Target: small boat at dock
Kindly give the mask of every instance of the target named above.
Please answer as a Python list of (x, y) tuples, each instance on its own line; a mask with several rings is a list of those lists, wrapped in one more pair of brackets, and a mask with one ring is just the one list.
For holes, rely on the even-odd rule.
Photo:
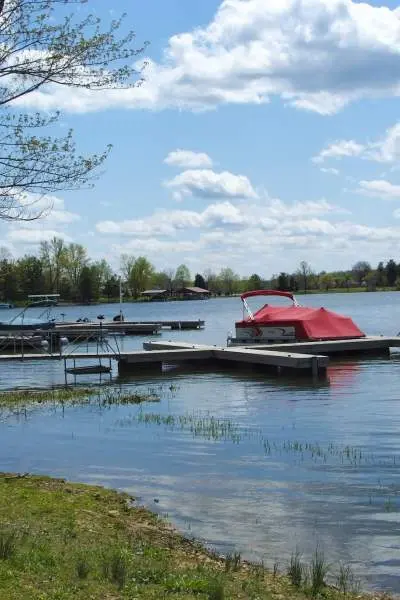
[[(235, 323), (236, 337), (228, 336), (228, 345), (265, 344), (341, 340), (357, 339), (367, 337), (351, 319), (324, 308), (304, 307), (299, 304), (293, 294), (289, 292), (270, 290), (256, 290), (247, 292), (241, 295), (243, 306), (243, 319)], [(247, 301), (249, 298), (266, 297), (281, 297), (291, 301), (290, 305), (275, 305), (265, 304), (253, 314)]]

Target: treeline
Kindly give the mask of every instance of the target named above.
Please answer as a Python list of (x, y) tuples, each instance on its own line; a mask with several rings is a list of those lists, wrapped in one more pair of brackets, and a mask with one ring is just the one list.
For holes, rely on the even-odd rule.
[(101, 300), (110, 301), (119, 298), (120, 279), (125, 300), (139, 298), (142, 292), (149, 289), (166, 289), (170, 295), (187, 286), (195, 286), (209, 290), (213, 295), (231, 295), (250, 290), (268, 288), (302, 292), (321, 291), (356, 288), (370, 290), (386, 288), (400, 289), (400, 264), (391, 259), (385, 264), (381, 261), (375, 270), (368, 262), (359, 261), (349, 271), (325, 272), (315, 273), (309, 264), (303, 261), (293, 273), (282, 272), (267, 279), (255, 273), (246, 278), (241, 277), (229, 268), (222, 268), (218, 274), (209, 269), (203, 273), (191, 274), (187, 266), (183, 264), (174, 269), (158, 271), (145, 256), (121, 255), (120, 271), (116, 273), (105, 259), (95, 261), (90, 259), (86, 249), (80, 244), (66, 244), (61, 238), (54, 238), (48, 242), (42, 242), (37, 255), (26, 255), (21, 258), (14, 258), (5, 248), (0, 248), (0, 299), (4, 302), (25, 301), (30, 294), (58, 293), (64, 301), (89, 303)]

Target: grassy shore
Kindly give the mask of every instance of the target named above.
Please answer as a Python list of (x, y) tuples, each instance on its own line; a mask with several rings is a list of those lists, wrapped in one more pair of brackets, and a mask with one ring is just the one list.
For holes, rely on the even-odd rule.
[(98, 487), (67, 483), (63, 480), (41, 477), (0, 474), (0, 599), (5, 600), (140, 599), (255, 600), (322, 598), (333, 600), (341, 598), (369, 598), (352, 592), (348, 572), (343, 568), (338, 590), (323, 585), (327, 567), (323, 560), (313, 562), (307, 572), (296, 556), (292, 557), (289, 576), (267, 571), (260, 565), (252, 565), (242, 562), (239, 554), (220, 559), (195, 543), (187, 540), (171, 529), (164, 520), (134, 504), (129, 496)]

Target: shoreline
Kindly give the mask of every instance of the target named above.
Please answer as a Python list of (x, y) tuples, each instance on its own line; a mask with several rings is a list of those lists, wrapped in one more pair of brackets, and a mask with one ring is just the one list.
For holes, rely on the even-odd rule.
[[(27, 474), (0, 473), (0, 596), (11, 600), (55, 598), (66, 600), (90, 598), (94, 599), (153, 598), (212, 600), (234, 599), (285, 600), (302, 600), (313, 598), (360, 600), (389, 599), (388, 595), (361, 593), (351, 589), (350, 574), (346, 582), (342, 571), (341, 590), (316, 581), (312, 565), (308, 565), (308, 577), (304, 578), (306, 565), (297, 568), (292, 558), (290, 575), (279, 574), (277, 566), (271, 573), (262, 565), (249, 563), (241, 560), (240, 554), (222, 557), (208, 550), (197, 541), (188, 539), (173, 528), (161, 517), (136, 504), (134, 498), (125, 493), (98, 486), (68, 482), (64, 479)], [(300, 577), (299, 585), (293, 585), (297, 573)]]

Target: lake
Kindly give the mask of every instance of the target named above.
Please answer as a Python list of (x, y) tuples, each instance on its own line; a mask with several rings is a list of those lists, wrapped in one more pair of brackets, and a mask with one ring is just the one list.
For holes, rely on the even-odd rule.
[[(292, 552), (298, 549), (307, 561), (318, 544), (333, 567), (340, 561), (350, 564), (365, 587), (400, 591), (400, 354), (393, 353), (390, 358), (332, 361), (328, 381), (314, 385), (310, 379), (228, 370), (168, 369), (158, 376), (120, 377), (113, 372), (112, 385), (117, 388), (132, 388), (158, 393), (161, 403), (100, 408), (96, 404), (61, 408), (47, 406), (28, 411), (26, 416), (3, 414), (0, 423), (0, 470), (44, 473), (73, 480), (105, 485), (128, 491), (143, 504), (164, 515), (188, 535), (194, 536), (222, 553), (237, 551), (244, 557), (272, 566), (276, 561), (284, 571)], [(162, 339), (224, 345), (242, 311), (239, 297), (187, 302), (124, 304), (126, 319), (144, 320), (205, 319), (206, 329), (197, 331), (163, 331)], [(350, 316), (368, 334), (396, 335), (400, 329), (400, 293), (378, 293), (313, 295), (297, 298), (305, 305), (325, 307)], [(0, 388), (55, 385), (64, 382), (63, 365), (55, 361), (0, 364)], [(103, 314), (109, 318), (118, 312), (118, 305), (55, 308), (54, 316), (64, 313), (66, 320)], [(123, 349), (140, 348), (145, 338), (128, 336), (117, 341)], [(0, 318), (7, 319), (18, 311), (2, 311)], [(95, 383), (96, 377), (79, 378), (80, 383)]]

